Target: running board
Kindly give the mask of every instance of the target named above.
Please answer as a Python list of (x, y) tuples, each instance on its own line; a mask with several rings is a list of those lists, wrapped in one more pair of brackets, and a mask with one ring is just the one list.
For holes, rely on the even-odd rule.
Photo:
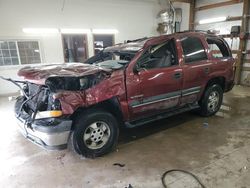
[(164, 119), (168, 117), (172, 116), (185, 112), (193, 110), (200, 108), (200, 106), (196, 103), (194, 104), (190, 104), (180, 108), (178, 108), (174, 110), (168, 111), (164, 113), (159, 114), (145, 118), (137, 120), (136, 120), (129, 122), (125, 122), (125, 126), (128, 128), (132, 128), (143, 125), (144, 124), (152, 122), (157, 120)]

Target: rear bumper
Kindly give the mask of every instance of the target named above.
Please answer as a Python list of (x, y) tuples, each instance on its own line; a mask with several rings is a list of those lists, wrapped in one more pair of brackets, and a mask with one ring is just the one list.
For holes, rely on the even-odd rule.
[[(16, 107), (16, 117), (18, 125), (18, 127), (23, 136), (32, 142), (46, 149), (53, 150), (58, 150), (67, 148), (67, 145), (69, 137), (71, 131), (72, 121), (68, 119), (58, 118), (48, 118), (39, 120), (35, 120), (31, 123), (28, 123), (29, 116), (23, 109), (20, 115), (18, 115), (17, 110), (17, 106)], [(17, 105), (18, 105), (18, 100), (16, 104)]]

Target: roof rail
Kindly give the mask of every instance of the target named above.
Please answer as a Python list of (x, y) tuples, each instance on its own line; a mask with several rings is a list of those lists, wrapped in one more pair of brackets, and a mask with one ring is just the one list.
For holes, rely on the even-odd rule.
[(133, 40), (127, 40), (126, 43), (137, 42), (142, 41), (148, 39), (148, 37), (142, 37), (144, 38), (140, 38)]

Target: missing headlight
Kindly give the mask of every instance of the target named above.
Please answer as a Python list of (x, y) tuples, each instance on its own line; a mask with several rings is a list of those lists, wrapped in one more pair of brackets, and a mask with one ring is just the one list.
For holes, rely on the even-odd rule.
[(80, 85), (80, 89), (83, 90), (81, 89), (86, 89), (88, 86), (88, 78), (81, 78), (79, 79)]

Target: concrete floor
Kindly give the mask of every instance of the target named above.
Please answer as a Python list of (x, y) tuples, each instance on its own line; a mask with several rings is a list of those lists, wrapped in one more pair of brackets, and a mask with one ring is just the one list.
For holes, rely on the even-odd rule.
[[(162, 187), (161, 180), (161, 176), (166, 170), (175, 169), (182, 169), (190, 171), (198, 176), (206, 187), (224, 187), (228, 188), (233, 187), (237, 187), (241, 188), (250, 187), (250, 151), (249, 147), (250, 141), (250, 88), (236, 87), (229, 93), (225, 94), (223, 105), (221, 110), (216, 116), (208, 118), (203, 118), (191, 113), (186, 113), (178, 115), (168, 119), (133, 129), (123, 130), (120, 137), (120, 142), (116, 151), (98, 159), (83, 159), (67, 150), (59, 151), (46, 151), (24, 139), (24, 138), (17, 130), (15, 121), (12, 110), (13, 106), (13, 102), (9, 102), (6, 98), (0, 98), (0, 117), (1, 121), (0, 142), (0, 187), (82, 187), (87, 188), (98, 187), (105, 187), (110, 188), (115, 187), (124, 188), (130, 184), (135, 188), (147, 188)], [(171, 187), (195, 187), (197, 184), (189, 177), (183, 174), (175, 173), (165, 179)], [(126, 164), (124, 167), (114, 166), (114, 163)]]

